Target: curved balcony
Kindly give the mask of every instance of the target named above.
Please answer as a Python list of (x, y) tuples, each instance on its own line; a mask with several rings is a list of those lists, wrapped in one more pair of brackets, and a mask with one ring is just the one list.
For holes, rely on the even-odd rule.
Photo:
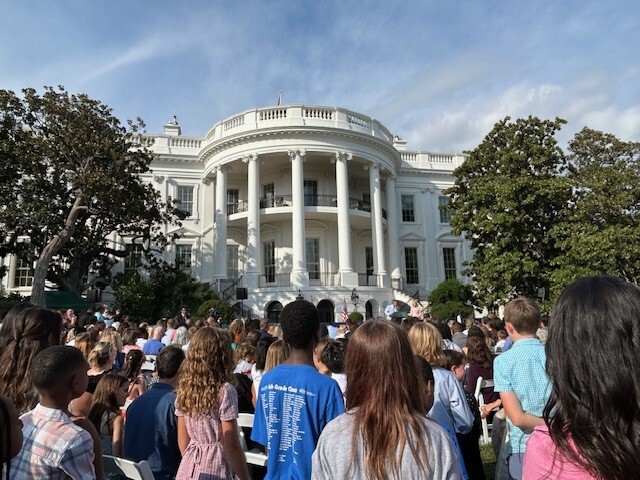
[[(305, 207), (328, 207), (337, 208), (337, 197), (332, 195), (312, 195), (308, 194), (304, 196)], [(275, 196), (264, 197), (260, 198), (260, 209), (289, 207), (293, 206), (292, 195), (273, 195)], [(371, 204), (361, 199), (353, 198), (349, 198), (349, 209), (371, 213)], [(231, 215), (248, 211), (248, 202), (244, 200), (239, 200), (235, 203), (227, 204), (227, 214)], [(382, 209), (382, 215), (383, 219), (387, 220), (387, 213), (385, 209)]]

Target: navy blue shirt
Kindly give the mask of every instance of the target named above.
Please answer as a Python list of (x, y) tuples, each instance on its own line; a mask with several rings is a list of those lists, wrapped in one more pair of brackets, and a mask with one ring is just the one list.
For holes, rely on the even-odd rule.
[(175, 407), (176, 393), (172, 386), (164, 383), (156, 383), (146, 392), (135, 400), (129, 407), (127, 411), (124, 445), (124, 457), (137, 462), (144, 460), (148, 462), (156, 480), (174, 478), (177, 472), (181, 458), (177, 440), (177, 418), (175, 414)]

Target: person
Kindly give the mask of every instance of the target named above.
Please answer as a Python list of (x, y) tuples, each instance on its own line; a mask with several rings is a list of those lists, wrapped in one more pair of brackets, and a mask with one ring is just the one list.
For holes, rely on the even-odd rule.
[(423, 308), (419, 302), (415, 299), (413, 299), (411, 303), (411, 306), (409, 316), (421, 320), (423, 320)]
[(12, 318), (12, 331), (7, 332), (6, 343), (0, 354), (0, 392), (11, 399), (20, 414), (24, 413), (32, 409), (38, 402), (38, 396), (31, 383), (31, 364), (36, 355), (47, 347), (59, 344), (61, 335), (61, 318), (58, 313), (41, 307), (31, 307), (23, 309)]
[(462, 479), (461, 472), (456, 451), (447, 433), (435, 422), (425, 416), (426, 407), (420, 378), (407, 335), (398, 325), (392, 322), (374, 320), (363, 324), (351, 337), (346, 355), (345, 367), (348, 380), (346, 396), (347, 411), (328, 424), (320, 436), (317, 448), (313, 455), (313, 479), (340, 478), (367, 478), (379, 480), (391, 478), (433, 478)]
[(544, 423), (542, 416), (544, 406), (549, 396), (551, 387), (546, 373), (545, 364), (546, 359), (544, 347), (535, 334), (540, 322), (540, 310), (533, 300), (523, 297), (519, 297), (507, 303), (504, 310), (505, 327), (514, 344), (508, 351), (501, 354), (494, 360), (494, 391), (499, 392), (506, 415), (510, 441), (510, 452), (507, 458), (510, 476), (515, 479), (522, 478), (522, 461), (530, 431), (536, 426)]
[(146, 355), (158, 355), (165, 344), (161, 341), (165, 333), (165, 329), (160, 325), (158, 325), (153, 328), (152, 338), (145, 342), (143, 349), (143, 353)]
[(322, 361), (322, 356), (325, 348), (328, 343), (332, 340), (328, 337), (322, 337), (318, 342), (314, 349), (313, 356), (314, 365), (319, 372), (327, 376), (331, 376), (331, 372), (328, 368)]
[[(478, 378), (481, 377), (485, 380), (493, 380), (493, 356), (489, 348), (484, 341), (476, 337), (471, 337), (466, 341), (467, 352), (466, 357), (467, 363), (465, 391), (473, 395), (475, 391)], [(490, 404), (498, 400), (499, 395), (495, 393), (493, 387), (485, 387), (482, 391), (485, 404)]]
[(342, 393), (345, 394), (347, 386), (347, 378), (344, 369), (344, 364), (347, 345), (347, 339), (336, 339), (330, 341), (323, 350), (322, 357), (322, 364), (326, 366), (330, 372), (331, 376), (339, 385)]
[(442, 338), (442, 346), (443, 350), (452, 350), (462, 352), (462, 349), (456, 344), (452, 340), (452, 334), (450, 329), (447, 323), (439, 322), (434, 324), (434, 325), (440, 333)]
[(536, 335), (540, 340), (543, 345), (545, 345), (548, 337), (549, 314), (545, 314), (541, 316), (541, 323), (539, 327), (536, 332)]
[(188, 328), (184, 325), (178, 327), (171, 341), (171, 345), (176, 345), (182, 348), (184, 346), (188, 343)]
[[(562, 292), (551, 313), (546, 348), (547, 359), (546, 366), (552, 385), (552, 392), (543, 412), (545, 425), (536, 426), (527, 444), (524, 461), (523, 479), (602, 479), (606, 480), (639, 478), (640, 469), (640, 290), (637, 286), (620, 279), (608, 276), (591, 276), (576, 280)], [(519, 345), (515, 342), (512, 351)]]
[(242, 319), (236, 318), (229, 324), (228, 331), (231, 335), (233, 339), (232, 342), (231, 347), (234, 351), (240, 343), (241, 344), (245, 337), (246, 331), (244, 323)]
[(172, 480), (176, 475), (181, 458), (177, 440), (177, 418), (175, 414), (175, 390), (179, 377), (179, 370), (185, 358), (183, 350), (175, 346), (171, 346), (162, 350), (156, 359), (156, 366), (158, 381), (152, 385), (150, 389), (135, 400), (129, 407), (127, 411), (127, 426), (125, 430), (124, 457), (137, 462), (144, 460), (148, 462), (156, 480)]
[(393, 314), (397, 313), (399, 310), (398, 303), (396, 299), (392, 300), (391, 304), (387, 305), (387, 306), (384, 311), (385, 315), (386, 320), (392, 320), (393, 318)]
[(499, 330), (497, 334), (498, 341), (496, 343), (495, 347), (496, 353), (500, 353), (503, 351), (506, 340), (508, 337), (507, 332), (504, 330)]
[(176, 406), (178, 445), (182, 458), (175, 480), (198, 478), (224, 478), (229, 479), (237, 477), (241, 480), (249, 480), (248, 469), (240, 442), (237, 423), (238, 411), (238, 399), (236, 390), (231, 383), (234, 362), (228, 334), (219, 328), (203, 327), (193, 337), (182, 369), (176, 396)]
[(177, 318), (178, 324), (181, 326), (187, 325), (189, 320), (190, 320), (190, 316), (186, 307), (182, 307), (179, 314)]
[(85, 392), (88, 382), (88, 365), (81, 352), (73, 347), (56, 345), (46, 348), (36, 355), (31, 365), (30, 379), (40, 397), (40, 401), (35, 408), (22, 416), (24, 442), (22, 450), (11, 462), (11, 479), (37, 478), (58, 479), (66, 478), (77, 479), (96, 479), (96, 473), (93, 463), (94, 457), (92, 437), (88, 432), (71, 421), (67, 408), (70, 401)]
[(128, 387), (129, 383), (126, 377), (115, 373), (107, 373), (99, 382), (94, 393), (91, 408), (89, 412), (88, 418), (99, 432), (102, 448), (103, 455), (112, 455), (118, 457), (123, 457), (124, 420), (120, 411), (120, 407), (124, 406), (128, 393)]
[(110, 371), (111, 371), (115, 361), (117, 353), (115, 348), (110, 342), (99, 341), (89, 354), (88, 361), (90, 368), (88, 371), (89, 380), (89, 384), (86, 391), (91, 394), (94, 393), (98, 383), (103, 376)]
[(265, 373), (260, 384), (251, 439), (267, 448), (268, 454), (266, 479), (292, 478), (308, 480), (311, 476), (311, 457), (321, 432), (329, 422), (344, 411), (345, 406), (342, 394), (336, 381), (318, 372), (313, 364), (313, 351), (318, 339), (320, 320), (316, 306), (305, 300), (296, 300), (283, 307), (280, 318), (284, 341), (290, 346), (290, 355), (284, 363)]
[(167, 327), (164, 335), (160, 341), (166, 346), (170, 345), (172, 342), (176, 333), (177, 329), (179, 326), (178, 320), (174, 318), (169, 318), (166, 323)]
[(264, 372), (267, 353), (270, 345), (276, 341), (276, 339), (270, 335), (262, 338), (258, 343), (255, 353), (255, 362), (252, 367), (251, 371), (252, 385), (251, 389), (252, 397), (252, 404), (255, 408), (257, 401), (257, 392)]
[(474, 417), (466, 402), (463, 389), (452, 373), (443, 368), (442, 338), (435, 326), (425, 322), (420, 322), (413, 326), (409, 332), (409, 338), (414, 354), (425, 358), (432, 367), (435, 381), (434, 390), (434, 403), (428, 415), (442, 425), (446, 425), (448, 429), (457, 433), (465, 434), (471, 431), (474, 423)]
[(0, 431), (3, 433), (0, 436), (0, 474), (6, 478), (10, 478), (10, 469), (11, 461), (21, 450), (23, 443), (22, 424), (15, 406), (10, 398), (0, 394)]
[(22, 302), (13, 306), (4, 316), (0, 324), (0, 352), (4, 351), (4, 348), (9, 344), (13, 337), (13, 323), (15, 318), (23, 311), (34, 306), (33, 304), (26, 302)]
[(141, 350), (133, 349), (126, 355), (123, 367), (120, 373), (129, 381), (127, 402), (130, 403), (146, 391), (147, 387), (146, 381), (144, 377), (141, 373), (141, 369), (145, 359), (145, 357)]
[(463, 332), (464, 328), (460, 322), (454, 321), (451, 326), (452, 336), (452, 342), (460, 348), (459, 352), (465, 347), (467, 339), (467, 335)]

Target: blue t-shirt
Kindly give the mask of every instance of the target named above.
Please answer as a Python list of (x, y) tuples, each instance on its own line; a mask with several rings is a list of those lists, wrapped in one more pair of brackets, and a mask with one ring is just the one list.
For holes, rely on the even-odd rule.
[(144, 355), (158, 355), (163, 347), (166, 346), (159, 340), (153, 339), (149, 339), (144, 345), (143, 350)]
[(313, 367), (305, 365), (280, 365), (264, 375), (260, 384), (251, 439), (267, 447), (268, 451), (267, 474), (265, 479), (291, 479), (302, 480), (311, 478), (311, 458), (320, 435), (327, 423), (345, 411), (344, 399), (336, 381), (329, 377), (321, 374)]
[(170, 385), (163, 383), (156, 383), (149, 390), (139, 397), (128, 407), (124, 443), (124, 457), (137, 462), (144, 460), (148, 462), (156, 480), (165, 479), (173, 479), (177, 472), (181, 459), (177, 441), (177, 419), (174, 406), (176, 398), (176, 393)]

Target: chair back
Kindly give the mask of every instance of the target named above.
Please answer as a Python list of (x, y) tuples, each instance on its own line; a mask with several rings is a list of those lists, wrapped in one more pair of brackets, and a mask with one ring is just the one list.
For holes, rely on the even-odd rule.
[(121, 475), (132, 480), (154, 480), (154, 476), (147, 461), (143, 460), (137, 463), (132, 461), (121, 458), (108, 455), (103, 455), (103, 459), (105, 475), (112, 474)]
[(243, 428), (252, 428), (254, 421), (254, 414), (244, 413), (239, 413), (237, 419), (239, 438), (240, 436), (240, 443), (243, 449), (247, 463), (263, 467), (267, 465), (267, 455), (256, 449), (249, 450), (247, 446), (246, 439), (244, 433)]

